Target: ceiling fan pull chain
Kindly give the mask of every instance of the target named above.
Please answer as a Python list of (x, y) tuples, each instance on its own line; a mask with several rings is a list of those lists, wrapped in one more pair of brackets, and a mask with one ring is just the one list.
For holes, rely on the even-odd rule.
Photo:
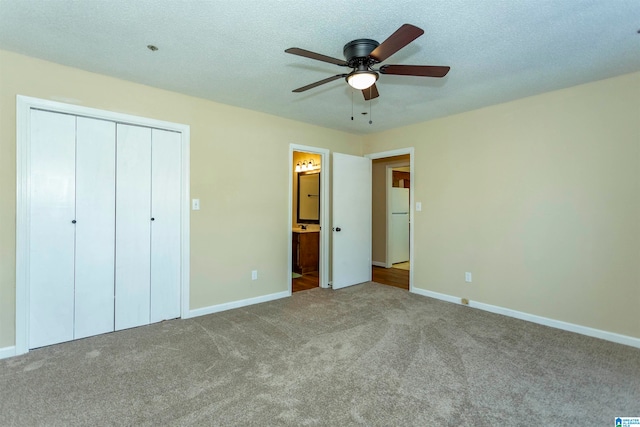
[[(372, 99), (370, 99), (369, 102), (370, 110), (369, 114), (370, 118), (369, 123), (371, 126), (372, 122)], [(369, 89), (370, 93), (370, 98), (371, 96), (371, 86)]]
[(353, 115), (354, 105), (353, 94), (353, 90), (351, 90), (352, 104), (352, 110), (351, 119), (353, 122), (354, 118)]

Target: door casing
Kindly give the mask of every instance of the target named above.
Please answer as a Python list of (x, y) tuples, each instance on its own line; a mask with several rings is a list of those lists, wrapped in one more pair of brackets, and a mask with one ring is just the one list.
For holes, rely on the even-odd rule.
[(293, 155), (294, 151), (318, 154), (321, 156), (320, 185), (320, 238), (319, 283), (320, 287), (325, 288), (329, 288), (331, 283), (329, 277), (329, 240), (330, 230), (329, 199), (330, 151), (327, 149), (290, 143), (289, 148), (289, 173), (288, 198), (289, 202), (287, 230), (288, 228), (288, 257), (286, 275), (288, 282), (288, 292), (290, 296), (292, 292), (292, 281), (291, 277), (292, 261), (292, 242), (293, 232), (292, 230), (293, 218), (292, 214), (293, 210)]
[[(410, 158), (409, 162), (411, 179), (410, 196), (410, 200), (411, 202), (409, 214), (410, 228), (410, 245), (409, 254), (410, 258), (409, 283), (409, 291), (413, 293), (414, 273), (414, 244), (415, 240), (414, 236), (415, 220), (415, 200), (414, 193), (416, 179), (415, 181), (414, 151), (415, 153), (414, 147), (409, 147), (387, 151), (367, 154), (364, 156), (373, 160), (409, 154)], [(389, 229), (389, 216), (387, 215), (387, 223), (386, 228)], [(388, 249), (387, 251), (386, 258), (387, 258), (386, 263), (389, 259)], [(388, 191), (388, 185), (385, 185), (385, 191)], [(389, 196), (387, 193), (387, 200)]]

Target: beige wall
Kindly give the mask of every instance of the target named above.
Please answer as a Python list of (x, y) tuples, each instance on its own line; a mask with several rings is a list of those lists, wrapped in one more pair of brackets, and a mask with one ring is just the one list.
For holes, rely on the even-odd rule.
[[(640, 73), (635, 73), (376, 134), (366, 137), (364, 153), (370, 153), (411, 146), (415, 147), (415, 172), (412, 178), (416, 202), (422, 202), (423, 210), (415, 214), (415, 287), (629, 336), (640, 337), (640, 208)], [(464, 271), (473, 272), (473, 284), (464, 283)]]
[(386, 205), (386, 171), (387, 165), (402, 163), (409, 164), (410, 160), (410, 155), (404, 155), (372, 160), (372, 170), (372, 261), (386, 264), (386, 218), (387, 214)]
[[(289, 275), (287, 262), (288, 228), (289, 143), (320, 147), (349, 154), (371, 153), (415, 146), (415, 171), (412, 181), (417, 201), (423, 202), (423, 211), (415, 214), (415, 287), (640, 338), (640, 318), (636, 315), (640, 297), (640, 72), (394, 130), (361, 137), (199, 99), (0, 51), (0, 348), (14, 345), (15, 289), (15, 95), (19, 94), (191, 125), (191, 195), (201, 199), (202, 209), (191, 214), (191, 309), (287, 290)], [(474, 273), (474, 283), (464, 284), (464, 271)], [(259, 281), (251, 282), (249, 271), (259, 269)]]
[[(0, 348), (14, 345), (15, 319), (15, 254), (16, 146), (15, 116), (17, 94), (77, 104), (85, 106), (185, 124), (191, 126), (191, 197), (201, 199), (201, 210), (191, 214), (191, 294), (190, 307), (194, 309), (287, 290), (290, 277), (287, 249), (288, 245), (289, 143), (325, 148), (349, 154), (361, 154), (361, 137), (149, 87), (50, 63), (0, 50)], [(250, 281), (252, 269), (259, 270), (259, 281)]]

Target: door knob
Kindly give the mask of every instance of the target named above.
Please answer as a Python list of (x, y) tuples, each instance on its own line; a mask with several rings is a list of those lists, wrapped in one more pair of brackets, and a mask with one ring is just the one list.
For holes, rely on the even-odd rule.
[(336, 232), (340, 232), (341, 230), (341, 228), (340, 227), (336, 227), (335, 230)]
[(77, 221), (75, 219), (71, 221), (72, 224), (76, 224)]
[(155, 218), (153, 217), (152, 216), (151, 221), (155, 221)]

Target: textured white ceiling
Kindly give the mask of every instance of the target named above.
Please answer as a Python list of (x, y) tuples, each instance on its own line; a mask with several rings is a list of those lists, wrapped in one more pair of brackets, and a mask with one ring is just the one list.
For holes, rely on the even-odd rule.
[[(110, 0), (0, 0), (0, 48), (111, 76), (305, 122), (354, 133), (369, 133), (427, 120), (553, 90), (640, 70), (640, 0), (369, 0), (363, 3), (340, 0), (246, 0), (242, 1)], [(450, 65), (452, 71), (443, 79), (382, 75), (377, 85), (381, 96), (371, 102), (373, 124), (360, 113), (370, 111), (360, 92), (354, 92), (354, 118), (351, 122), (352, 91), (342, 78), (304, 93), (291, 93), (296, 88), (345, 71), (342, 67), (284, 53), (285, 48), (298, 47), (341, 59), (344, 44), (356, 38), (371, 38), (381, 42), (406, 22), (424, 29), (425, 34), (384, 62), (389, 64)], [(148, 43), (159, 46), (157, 53), (147, 50)]]

